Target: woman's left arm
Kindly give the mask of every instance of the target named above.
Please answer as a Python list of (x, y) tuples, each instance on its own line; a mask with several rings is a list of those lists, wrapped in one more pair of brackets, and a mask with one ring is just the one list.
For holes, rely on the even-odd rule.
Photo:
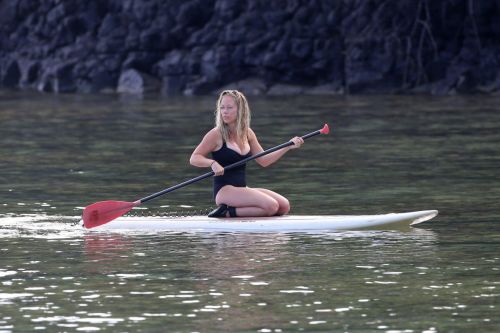
[[(266, 167), (274, 163), (280, 159), (285, 153), (292, 149), (299, 148), (305, 141), (300, 137), (293, 137), (290, 141), (294, 142), (294, 145), (289, 146), (268, 154), (263, 156), (256, 159), (257, 163), (263, 167)], [(253, 130), (249, 129), (249, 133), (248, 138), (251, 151), (252, 155), (258, 154), (263, 151), (263, 149), (258, 140)]]

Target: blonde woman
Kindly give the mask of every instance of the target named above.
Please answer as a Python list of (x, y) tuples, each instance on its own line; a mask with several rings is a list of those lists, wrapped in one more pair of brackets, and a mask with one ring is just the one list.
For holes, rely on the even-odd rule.
[[(246, 97), (240, 92), (236, 90), (225, 90), (220, 95), (217, 101), (215, 116), (216, 126), (207, 133), (191, 155), (190, 164), (199, 167), (210, 167), (215, 174), (214, 179), (214, 198), (218, 207), (207, 216), (214, 217), (250, 217), (283, 215), (289, 213), (290, 205), (287, 199), (281, 195), (267, 189), (246, 187), (245, 165), (224, 172), (224, 167), (264, 151), (250, 125), (251, 113)], [(289, 150), (300, 147), (305, 141), (300, 137), (294, 137), (291, 141), (295, 144), (256, 159), (257, 163), (265, 168), (278, 160)]]

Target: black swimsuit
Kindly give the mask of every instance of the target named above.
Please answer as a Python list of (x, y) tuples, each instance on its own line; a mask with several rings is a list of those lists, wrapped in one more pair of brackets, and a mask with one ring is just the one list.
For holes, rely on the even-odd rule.
[[(214, 176), (213, 187), (214, 199), (218, 192), (223, 186), (227, 185), (231, 185), (237, 187), (246, 187), (246, 164), (244, 164), (235, 168), (224, 172), (224, 175), (220, 176)], [(240, 161), (251, 156), (251, 151), (245, 155), (241, 155), (237, 152), (227, 147), (226, 142), (223, 142), (222, 146), (219, 150), (212, 152), (212, 158), (216, 161), (222, 166), (225, 167), (229, 165)]]

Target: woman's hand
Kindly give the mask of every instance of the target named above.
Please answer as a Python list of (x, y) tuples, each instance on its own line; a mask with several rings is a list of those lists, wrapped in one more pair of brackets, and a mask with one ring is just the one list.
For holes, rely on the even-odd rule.
[(214, 161), (213, 161), (211, 165), (211, 168), (212, 170), (215, 174), (215, 176), (220, 176), (224, 174), (224, 169), (218, 162)]
[(297, 136), (290, 140), (290, 141), (294, 143), (291, 147), (290, 145), (290, 149), (295, 149), (300, 147), (304, 142), (304, 141), (301, 137), (297, 137)]

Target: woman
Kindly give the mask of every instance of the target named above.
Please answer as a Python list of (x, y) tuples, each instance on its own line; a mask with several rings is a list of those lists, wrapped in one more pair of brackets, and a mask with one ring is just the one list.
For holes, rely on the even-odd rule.
[[(249, 217), (283, 215), (289, 212), (290, 205), (287, 199), (279, 194), (269, 190), (260, 188), (251, 188), (246, 186), (245, 173), (245, 165), (224, 172), (224, 167), (248, 157), (264, 151), (250, 126), (250, 109), (246, 98), (241, 92), (234, 90), (225, 90), (220, 95), (217, 102), (215, 116), (216, 127), (208, 132), (194, 151), (190, 159), (190, 164), (199, 167), (209, 167), (215, 172), (214, 183), (214, 197), (218, 207), (207, 216), (214, 217)], [(266, 167), (277, 161), (289, 150), (300, 147), (305, 141), (299, 137), (294, 137), (291, 141), (295, 144), (255, 159), (261, 166)], [(211, 152), (212, 158), (208, 157)]]

